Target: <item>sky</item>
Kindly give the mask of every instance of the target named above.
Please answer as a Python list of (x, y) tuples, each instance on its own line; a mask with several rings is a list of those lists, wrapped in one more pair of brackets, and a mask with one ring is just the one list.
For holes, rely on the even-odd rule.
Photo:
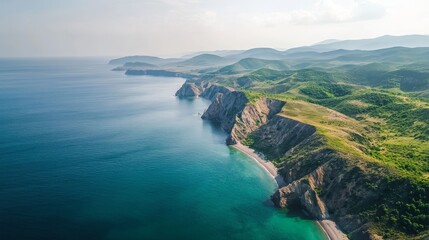
[(168, 57), (205, 50), (246, 49), (257, 47), (269, 47), (281, 49), (313, 44), (326, 39), (355, 39), (370, 38), (385, 35), (429, 34), (429, 1), (423, 0), (260, 0), (72, 0), (0, 0), (0, 57), (39, 57), (153, 55)]

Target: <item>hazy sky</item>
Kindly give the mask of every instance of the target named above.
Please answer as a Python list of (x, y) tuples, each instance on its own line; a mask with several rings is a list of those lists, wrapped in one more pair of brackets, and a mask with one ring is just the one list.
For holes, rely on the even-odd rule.
[(382, 35), (429, 34), (429, 1), (425, 0), (269, 0), (0, 0), (0, 57), (41, 56), (114, 56), (142, 54), (168, 56), (172, 56), (193, 51), (223, 49), (246, 49), (256, 47), (272, 47), (281, 49), (310, 44), (330, 38), (343, 39), (369, 38)]

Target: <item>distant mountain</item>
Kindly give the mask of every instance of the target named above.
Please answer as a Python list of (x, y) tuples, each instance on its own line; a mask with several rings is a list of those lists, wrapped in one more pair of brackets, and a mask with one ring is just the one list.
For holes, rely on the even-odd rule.
[(331, 60), (335, 59), (341, 61), (359, 61), (363, 60), (368, 61), (412, 61), (414, 60), (425, 61), (429, 60), (427, 56), (429, 48), (427, 47), (412, 48), (402, 47), (394, 47), (390, 48), (381, 49), (373, 50), (346, 50), (342, 49), (324, 52), (317, 52), (313, 51), (309, 52), (297, 52), (289, 53), (285, 54), (288, 60), (294, 60), (294, 61), (302, 59), (321, 60)]
[(191, 58), (199, 55), (206, 54), (210, 54), (220, 56), (220, 57), (236, 59), (237, 60), (247, 58), (255, 58), (268, 59), (277, 60), (282, 59), (284, 58), (283, 53), (284, 52), (271, 48), (252, 48), (254, 49), (244, 50), (228, 50), (208, 51), (198, 52), (190, 54), (184, 55), (183, 58)]
[(299, 60), (306, 59), (314, 61), (315, 60), (324, 60), (331, 59), (342, 56), (346, 55), (355, 54), (363, 52), (367, 52), (366, 51), (360, 50), (350, 50), (338, 49), (340, 50), (336, 50), (325, 52), (310, 51), (300, 52), (291, 52), (285, 53), (286, 58), (289, 60), (295, 60), (293, 61)]
[(429, 36), (425, 35), (416, 35), (394, 36), (388, 35), (372, 39), (354, 40), (348, 40), (325, 44), (321, 45), (328, 48), (355, 50), (353, 49), (368, 50), (373, 50), (386, 48), (397, 47), (407, 47), (411, 48), (420, 47), (429, 47)]
[(157, 66), (152, 64), (141, 62), (127, 62), (121, 66), (116, 67), (113, 69), (111, 70), (116, 71), (125, 71), (129, 69), (143, 69), (155, 67)]
[(224, 58), (213, 54), (201, 54), (184, 61), (177, 63), (173, 64), (176, 66), (200, 66), (217, 65), (225, 63), (230, 62), (230, 60)]
[(181, 57), (186, 59), (191, 58), (199, 55), (206, 54), (211, 54), (216, 55), (222, 57), (224, 57), (232, 55), (239, 54), (245, 51), (243, 50), (218, 50), (214, 51), (204, 51), (187, 54)]
[(421, 47), (429, 47), (429, 35), (414, 35), (394, 36), (386, 35), (380, 37), (368, 39), (352, 40), (334, 41), (336, 42), (318, 44), (314, 45), (295, 48), (284, 51), (288, 54), (298, 52), (325, 52), (339, 49), (352, 50), (373, 50), (396, 47), (406, 47), (410, 48)]
[(279, 60), (268, 60), (252, 58), (248, 58), (238, 61), (238, 62), (231, 65), (226, 66), (222, 68), (218, 71), (219, 73), (228, 74), (232, 74), (256, 70), (263, 68), (265, 68), (275, 70), (286, 70), (290, 68), (290, 67), (286, 62)]
[(128, 56), (120, 58), (119, 58), (109, 61), (109, 64), (114, 65), (123, 65), (129, 62), (141, 62), (154, 65), (162, 65), (170, 63), (177, 62), (181, 61), (183, 59), (171, 58), (165, 59), (157, 57), (151, 56)]
[(250, 49), (238, 54), (228, 56), (228, 58), (231, 58), (239, 60), (240, 59), (250, 58), (254, 58), (272, 60), (278, 60), (283, 59), (285, 58), (284, 53), (284, 52), (271, 48), (252, 48), (254, 49)]
[[(372, 50), (346, 50), (342, 49), (324, 52), (308, 51), (310, 52), (300, 52), (284, 53), (282, 60), (271, 60), (256, 58), (248, 58), (242, 59), (231, 65), (226, 66), (218, 71), (229, 74), (239, 73), (262, 68), (268, 68), (277, 70), (298, 69), (313, 67), (326, 68), (347, 64), (366, 64), (375, 62), (376, 63), (386, 63), (397, 67), (420, 63), (420, 65), (424, 63), (429, 64), (429, 48), (415, 48), (393, 47), (391, 48)], [(419, 69), (427, 69), (424, 65), (417, 68)]]
[[(281, 51), (271, 48), (255, 48), (244, 51), (232, 50), (233, 51), (223, 50), (218, 52), (227, 55), (223, 56), (206, 53), (197, 55), (187, 59), (179, 58), (171, 58), (165, 59), (152, 56), (130, 56), (111, 60), (110, 64), (121, 65), (116, 70), (132, 69), (167, 68), (176, 71), (195, 71), (200, 73), (217, 71), (218, 68), (220, 72), (228, 74), (238, 73), (265, 68), (277, 70), (312, 68), (327, 68), (347, 64), (367, 64), (375, 62), (394, 64), (397, 67), (413, 64), (413, 66), (407, 66), (418, 70), (427, 69), (426, 63), (429, 65), (429, 36), (423, 35), (407, 35), (405, 36), (386, 36), (370, 39), (338, 41), (333, 39), (324, 41), (312, 46), (308, 46)], [(129, 66), (122, 66), (128, 62)]]
[(386, 62), (400, 64), (409, 64), (414, 62), (427, 63), (429, 64), (429, 47), (412, 48), (396, 47), (391, 48), (369, 51), (354, 51), (349, 54), (345, 54), (334, 59), (337, 61), (346, 62)]

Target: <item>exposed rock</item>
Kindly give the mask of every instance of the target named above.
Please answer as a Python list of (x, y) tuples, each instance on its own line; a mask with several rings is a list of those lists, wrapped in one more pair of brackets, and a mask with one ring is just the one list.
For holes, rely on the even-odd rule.
[[(204, 83), (200, 83), (201, 88), (204, 90), (201, 94), (200, 96), (204, 98), (208, 99), (212, 101), (215, 99), (217, 94), (227, 94), (235, 91), (235, 90), (231, 88), (213, 84), (202, 82)], [(233, 98), (229, 99), (232, 100), (233, 100)]]
[(195, 97), (200, 96), (209, 100), (213, 101), (218, 93), (225, 94), (235, 91), (235, 90), (231, 88), (218, 85), (209, 83), (202, 81), (187, 80), (176, 93), (175, 95), (179, 97)]
[(367, 183), (373, 183), (383, 187), (383, 184), (379, 184), (382, 179), (383, 174), (367, 171), (371, 168), (367, 162), (350, 156), (345, 156), (328, 148), (321, 137), (316, 133), (296, 146), (292, 148), (283, 156), (284, 160), (284, 164), (279, 171), (289, 185), (278, 190), (272, 197), (274, 204), (280, 207), (286, 207), (294, 203), (306, 210), (313, 216), (320, 219), (327, 218), (333, 219), (346, 233), (350, 233), (354, 232), (360, 237), (351, 237), (351, 239), (372, 239), (373, 234), (365, 235), (372, 237), (363, 237), (364, 235), (358, 234), (359, 230), (366, 222), (366, 220), (357, 215), (355, 210), (372, 204), (385, 191), (382, 189), (374, 190), (368, 189)]
[(276, 192), (272, 197), (274, 204), (278, 207), (300, 207), (306, 210), (313, 216), (320, 220), (325, 219), (329, 217), (326, 206), (325, 205), (316, 192), (314, 184), (311, 179), (303, 178), (292, 183), (276, 191)]
[(204, 113), (202, 118), (212, 121), (214, 123), (219, 124), (224, 131), (231, 134), (227, 139), (227, 144), (235, 144), (239, 141), (245, 140), (249, 135), (265, 124), (278, 113), (280, 112), (285, 103), (282, 101), (263, 98), (259, 99), (254, 103), (250, 103), (245, 94), (237, 91), (231, 88), (215, 85), (201, 83), (200, 85), (203, 90), (199, 96), (212, 100), (212, 103)]
[(225, 132), (230, 133), (235, 123), (235, 119), (237, 114), (241, 112), (244, 108), (248, 101), (244, 93), (233, 91), (231, 92), (224, 93), (218, 92), (215, 96), (212, 103), (202, 116), (203, 119), (209, 120), (216, 124), (219, 124)]
[[(271, 160), (277, 160), (282, 164), (279, 168), (279, 173), (284, 179), (287, 185), (277, 190), (272, 196), (273, 203), (278, 207), (292, 207), (297, 206), (304, 209), (316, 219), (332, 219), (349, 235), (351, 239), (378, 240), (383, 238), (369, 230), (370, 222), (358, 214), (360, 210), (369, 206), (373, 206), (377, 199), (381, 199), (383, 194), (389, 191), (384, 169), (364, 159), (335, 151), (329, 147), (324, 136), (318, 134), (314, 126), (285, 117), (278, 114), (286, 103), (281, 101), (262, 98), (250, 103), (245, 94), (226, 87), (199, 82), (182, 88), (189, 88), (192, 93), (213, 100), (211, 104), (202, 117), (220, 125), (225, 132), (230, 133), (226, 143), (231, 144), (248, 139), (253, 139), (251, 147), (261, 152)], [(377, 189), (369, 188), (367, 184), (376, 185)]]
[(186, 81), (178, 91), (176, 92), (175, 96), (186, 98), (187, 97), (196, 97), (200, 95), (202, 91), (202, 89), (194, 83), (188, 82)]
[(243, 110), (235, 117), (235, 123), (232, 130), (231, 129), (231, 134), (227, 141), (228, 144), (234, 144), (238, 141), (242, 141), (246, 139), (250, 134), (265, 124), (278, 113), (280, 112), (285, 103), (283, 101), (275, 100), (264, 98), (260, 98), (254, 103), (247, 103)]
[(267, 124), (262, 126), (258, 129), (252, 131), (251, 136), (255, 141), (251, 148), (263, 151), (270, 159), (274, 159), (279, 157), (283, 155), (292, 148), (296, 146), (300, 143), (305, 140), (310, 136), (316, 132), (316, 128), (310, 125), (277, 115), (272, 118)]

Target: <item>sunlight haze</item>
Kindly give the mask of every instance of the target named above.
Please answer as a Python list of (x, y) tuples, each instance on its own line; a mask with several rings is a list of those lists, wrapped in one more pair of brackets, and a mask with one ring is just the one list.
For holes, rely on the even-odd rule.
[(246, 49), (256, 47), (270, 47), (282, 49), (311, 44), (327, 39), (354, 39), (369, 38), (385, 35), (429, 34), (429, 2), (422, 0), (401, 1), (397, 0), (306, 0), (302, 1), (280, 0), (250, 1), (240, 0), (235, 1), (215, 0), (155, 0), (145, 1), (129, 0), (59, 1), (3, 0), (0, 4), (0, 57), (74, 56), (116, 56), (140, 54), (166, 56), (179, 56), (193, 51), (231, 49)]

